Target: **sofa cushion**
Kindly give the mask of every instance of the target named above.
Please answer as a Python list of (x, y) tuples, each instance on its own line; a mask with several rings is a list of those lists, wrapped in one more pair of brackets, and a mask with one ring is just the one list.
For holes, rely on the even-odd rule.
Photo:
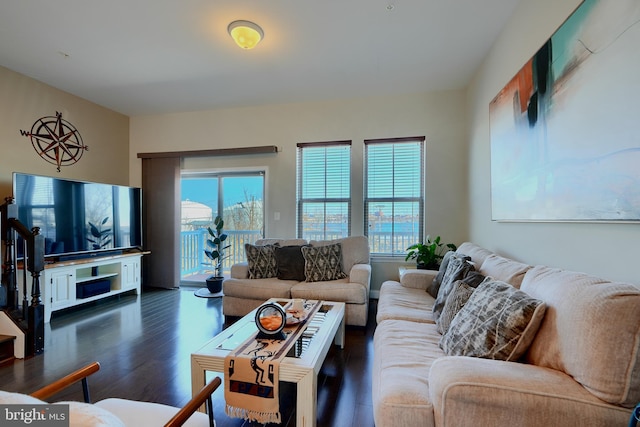
[(497, 255), (493, 254), (486, 258), (479, 268), (479, 271), (486, 276), (490, 276), (498, 280), (506, 282), (519, 289), (526, 272), (531, 268), (531, 266), (520, 262)]
[(316, 282), (336, 280), (347, 277), (343, 270), (342, 261), (342, 247), (340, 243), (317, 247), (310, 247), (306, 246), (301, 248), (305, 263), (304, 271), (305, 275), (306, 282)]
[(447, 297), (452, 290), (455, 282), (463, 278), (469, 271), (473, 270), (473, 265), (468, 262), (471, 257), (461, 254), (453, 254), (447, 266), (447, 269), (445, 273), (433, 307), (433, 313), (435, 321), (439, 317)]
[(463, 242), (456, 250), (457, 253), (465, 254), (470, 257), (473, 262), (480, 267), (487, 257), (495, 253), (478, 245), (474, 243), (468, 242)]
[(584, 274), (547, 267), (537, 266), (527, 272), (522, 284), (522, 290), (546, 302), (548, 311), (533, 342), (525, 357), (526, 361), (537, 365), (562, 371), (571, 376), (597, 397), (612, 404), (630, 407), (640, 402), (640, 287), (628, 283), (612, 282)]
[(277, 275), (277, 265), (273, 245), (267, 245), (259, 246), (246, 243), (245, 248), (249, 271), (249, 279), (260, 279), (276, 277)]
[(436, 321), (437, 331), (441, 334), (445, 334), (449, 328), (450, 323), (457, 314), (465, 305), (475, 289), (464, 282), (464, 281), (460, 280), (455, 282), (452, 292), (448, 296), (446, 300), (441, 314)]
[(468, 301), (451, 322), (448, 330), (440, 341), (440, 345), (448, 355), (469, 356), (511, 361), (518, 360), (525, 352), (532, 340), (540, 324), (545, 311), (545, 303), (530, 296), (505, 282), (495, 280), (489, 276), (485, 281), (474, 291)]
[(243, 298), (253, 300), (266, 300), (270, 298), (290, 298), (290, 292), (291, 288), (298, 281), (286, 281), (275, 278), (261, 279), (240, 279), (230, 278), (223, 281), (223, 294), (230, 297)]
[(369, 264), (370, 260), (369, 245), (367, 237), (363, 236), (351, 236), (345, 238), (330, 240), (310, 240), (309, 244), (315, 247), (331, 245), (338, 243), (340, 243), (342, 247), (342, 261), (343, 271), (348, 275), (353, 265), (358, 264)]
[(385, 320), (377, 325), (373, 341), (374, 352), (372, 372), (372, 395), (375, 426), (434, 426), (433, 406), (429, 396), (429, 385), (428, 378), (430, 369), (435, 360), (445, 355), (438, 346), (439, 335), (434, 323), (419, 323), (402, 320)]
[(289, 239), (269, 238), (260, 239), (256, 240), (255, 245), (258, 246), (270, 245), (279, 246), (299, 246), (307, 244), (307, 241), (303, 239)]
[(325, 300), (341, 302), (353, 304), (365, 304), (367, 301), (367, 290), (365, 286), (357, 283), (352, 283), (346, 278), (321, 282), (301, 282), (292, 286), (291, 291), (291, 298), (297, 298), (319, 300)]
[(424, 323), (435, 323), (432, 311), (432, 307), (435, 300), (430, 294), (419, 288), (408, 288), (395, 281), (386, 281), (381, 285), (377, 308), (376, 320), (379, 325), (383, 320), (394, 319), (407, 320)]
[(301, 250), (301, 246), (297, 245), (292, 246), (287, 246), (281, 247), (277, 245), (274, 249), (274, 253), (277, 266), (277, 278), (284, 280), (288, 280), (305, 281), (305, 261)]

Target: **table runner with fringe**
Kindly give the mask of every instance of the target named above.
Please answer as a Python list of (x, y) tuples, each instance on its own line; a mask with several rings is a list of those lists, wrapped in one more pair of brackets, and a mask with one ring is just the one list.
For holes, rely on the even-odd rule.
[[(305, 320), (297, 324), (285, 327), (283, 331), (286, 335), (285, 340), (257, 339), (257, 332), (253, 334), (245, 341), (227, 355), (225, 359), (225, 392), (226, 412), (229, 417), (241, 418), (262, 423), (281, 423), (281, 417), (279, 407), (279, 364), (306, 329), (309, 321), (321, 307), (323, 301), (305, 301)], [(285, 305), (285, 311), (290, 308), (292, 301)]]

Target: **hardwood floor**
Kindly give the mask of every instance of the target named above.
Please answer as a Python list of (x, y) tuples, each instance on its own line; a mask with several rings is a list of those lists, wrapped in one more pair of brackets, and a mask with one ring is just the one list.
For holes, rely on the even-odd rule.
[[(194, 295), (195, 288), (186, 287), (179, 290), (146, 289), (141, 296), (123, 295), (54, 314), (45, 331), (45, 350), (43, 354), (29, 359), (16, 361), (13, 365), (0, 368), (0, 386), (3, 390), (28, 393), (92, 361), (100, 362), (101, 370), (89, 378), (91, 397), (94, 402), (108, 397), (116, 397), (183, 406), (191, 397), (190, 374), (190, 354), (223, 329), (225, 320), (221, 312), (222, 298), (200, 298)], [(367, 328), (347, 327), (345, 348), (341, 350), (334, 346), (329, 353), (318, 378), (318, 427), (374, 426), (371, 397), (372, 336), (375, 325), (376, 300), (371, 300), (369, 322)], [(281, 388), (282, 426), (295, 426), (295, 386), (284, 383)], [(218, 427), (256, 425), (239, 419), (227, 417), (224, 411), (223, 391), (220, 387), (214, 394), (214, 411)], [(82, 400), (82, 392), (79, 384), (50, 400)]]

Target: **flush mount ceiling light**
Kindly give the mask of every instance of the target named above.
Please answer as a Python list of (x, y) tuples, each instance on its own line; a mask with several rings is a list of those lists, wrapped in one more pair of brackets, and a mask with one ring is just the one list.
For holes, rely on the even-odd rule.
[(252, 22), (243, 20), (236, 20), (238, 21), (231, 22), (228, 27), (228, 31), (230, 35), (236, 43), (239, 46), (244, 49), (252, 49), (261, 41), (264, 36), (264, 33), (261, 27)]

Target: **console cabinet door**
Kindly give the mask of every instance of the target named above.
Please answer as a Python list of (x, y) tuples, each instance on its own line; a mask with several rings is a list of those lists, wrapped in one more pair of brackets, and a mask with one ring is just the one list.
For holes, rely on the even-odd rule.
[(140, 278), (140, 257), (135, 258), (124, 261), (123, 259), (122, 263), (121, 286), (123, 290), (128, 289), (132, 289), (138, 286)]
[(51, 295), (47, 296), (50, 300), (51, 310), (55, 310), (73, 305), (76, 299), (75, 269), (69, 268), (62, 268), (58, 269), (53, 269), (48, 272), (48, 279), (51, 285)]

